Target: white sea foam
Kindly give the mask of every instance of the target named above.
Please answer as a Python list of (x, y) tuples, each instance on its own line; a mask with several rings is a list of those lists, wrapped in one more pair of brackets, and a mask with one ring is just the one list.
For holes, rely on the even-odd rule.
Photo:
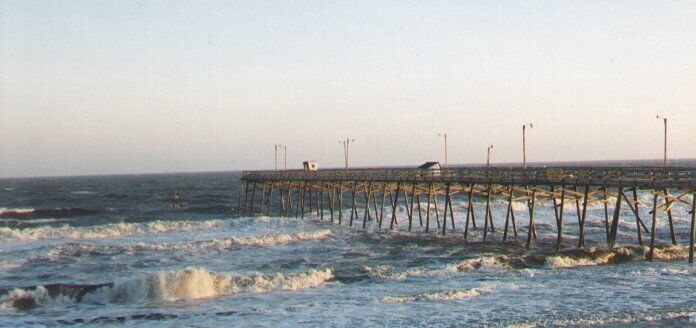
[(0, 241), (11, 241), (34, 240), (62, 238), (81, 239), (91, 239), (113, 237), (127, 235), (153, 233), (159, 233), (173, 231), (191, 231), (222, 226), (223, 222), (219, 220), (197, 221), (158, 221), (160, 220), (146, 223), (123, 223), (109, 224), (97, 226), (77, 227), (66, 225), (59, 227), (46, 226), (33, 228), (19, 229), (15, 229), (6, 227), (0, 228)]
[[(193, 300), (233, 295), (243, 293), (262, 293), (276, 291), (294, 291), (317, 287), (333, 278), (331, 269), (314, 270), (293, 274), (284, 274), (280, 273), (268, 274), (255, 273), (248, 275), (233, 275), (210, 272), (203, 268), (187, 268), (176, 271), (161, 271), (135, 278), (119, 281), (110, 286), (104, 286), (86, 294), (78, 301), (85, 302), (103, 304), (115, 302), (139, 302)], [(17, 288), (9, 291), (6, 295), (0, 296), (0, 307), (30, 308), (52, 302), (57, 303), (77, 302), (74, 298), (61, 294), (52, 297), (44, 286), (38, 286), (32, 289), (23, 289)]]
[(475, 271), (497, 271), (507, 269), (511, 267), (506, 263), (508, 259), (506, 256), (499, 256), (495, 257), (491, 256), (483, 256), (477, 258), (469, 259), (462, 261), (448, 267), (449, 270), (454, 271), (462, 272)]
[(95, 191), (91, 191), (79, 190), (77, 191), (71, 191), (72, 194), (80, 195), (84, 195), (97, 194), (97, 192)]
[(479, 271), (498, 271), (512, 268), (507, 262), (508, 258), (504, 256), (493, 257), (489, 256), (483, 256), (481, 257), (465, 260), (440, 268), (435, 268), (417, 267), (402, 271), (393, 271), (391, 267), (382, 265), (374, 267), (365, 266), (363, 269), (370, 277), (402, 281), (408, 278), (417, 277), (450, 276), (453, 273)]
[(99, 302), (127, 302), (190, 300), (232, 295), (242, 293), (261, 293), (275, 291), (293, 291), (317, 287), (334, 277), (330, 269), (316, 270), (293, 274), (286, 274), (278, 273), (269, 275), (258, 273), (242, 276), (214, 273), (202, 268), (187, 268), (179, 271), (162, 271), (129, 280), (120, 281), (109, 287), (103, 287), (92, 293), (85, 296), (85, 300)]
[(302, 232), (295, 234), (270, 234), (258, 236), (236, 237), (193, 242), (173, 243), (152, 244), (140, 243), (125, 245), (109, 245), (85, 243), (68, 243), (60, 246), (50, 252), (49, 255), (67, 255), (74, 256), (83, 255), (87, 253), (115, 253), (143, 251), (153, 251), (157, 252), (187, 250), (194, 250), (198, 251), (227, 249), (236, 246), (260, 247), (287, 244), (304, 241), (321, 240), (326, 238), (332, 235), (331, 230), (326, 229), (314, 232)]
[(0, 208), (0, 215), (14, 214), (21, 215), (25, 215), (33, 213), (36, 209), (28, 208)]
[(453, 290), (447, 290), (421, 293), (413, 296), (391, 296), (378, 299), (377, 302), (382, 303), (401, 303), (421, 301), (454, 301), (478, 296), (482, 293), (480, 289), (457, 289)]
[(47, 289), (42, 286), (38, 286), (34, 289), (28, 290), (17, 288), (10, 290), (6, 295), (0, 296), (0, 308), (11, 308), (9, 307), (23, 308), (27, 309), (39, 305), (44, 305), (48, 303), (57, 303), (61, 304), (66, 303), (73, 302), (73, 300), (67, 296), (59, 295), (55, 297), (51, 297)]
[(547, 267), (560, 268), (567, 268), (585, 266), (592, 266), (602, 264), (606, 263), (605, 262), (589, 258), (576, 258), (564, 256), (552, 256), (547, 258), (545, 264)]

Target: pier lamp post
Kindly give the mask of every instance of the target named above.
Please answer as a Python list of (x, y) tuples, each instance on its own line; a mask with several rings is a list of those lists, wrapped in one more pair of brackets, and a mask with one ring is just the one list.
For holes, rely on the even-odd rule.
[(438, 133), (437, 135), (444, 138), (444, 142), (445, 158), (445, 168), (448, 168), (448, 154), (447, 137), (447, 133), (445, 132), (441, 133)]
[(274, 145), (275, 151), (274, 157), (275, 165), (275, 170), (278, 171), (277, 155), (278, 149), (283, 149), (284, 151), (284, 170), (287, 170), (287, 146), (285, 145), (280, 144), (276, 144)]
[(275, 171), (278, 171), (277, 155), (278, 149), (282, 146), (279, 144), (274, 144), (274, 159)]
[(348, 170), (349, 162), (349, 149), (350, 143), (356, 141), (353, 139), (347, 138), (344, 140), (339, 140), (338, 143), (343, 145), (344, 155), (344, 160), (345, 168), (346, 172)]
[(490, 165), (492, 151), (494, 147), (493, 145), (489, 145), (487, 151), (487, 165), (485, 166), (489, 167)]
[(664, 123), (664, 153), (663, 164), (666, 169), (667, 167), (667, 132), (668, 124), (667, 126), (668, 121), (667, 117), (663, 117), (659, 115), (657, 115), (656, 118), (658, 119), (662, 119)]
[(531, 123), (526, 123), (528, 124), (523, 124), (522, 128), (523, 134), (523, 168), (525, 169), (527, 168), (526, 159), (526, 128), (529, 127), (530, 129), (533, 128), (533, 124)]

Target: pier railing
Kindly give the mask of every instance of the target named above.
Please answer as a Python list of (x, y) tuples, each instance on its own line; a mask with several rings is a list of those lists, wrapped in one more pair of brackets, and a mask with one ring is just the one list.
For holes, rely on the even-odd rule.
[(696, 168), (684, 167), (534, 167), (527, 168), (513, 167), (461, 167), (435, 170), (425, 170), (414, 168), (379, 168), (327, 169), (315, 171), (294, 170), (274, 171), (244, 171), (242, 179), (249, 181), (271, 181), (275, 180), (294, 181), (377, 181), (386, 182), (399, 181), (432, 182), (485, 183), (490, 183), (506, 185), (513, 184), (528, 184), (532, 185), (551, 184), (557, 185), (561, 184), (582, 186), (589, 185), (650, 187), (657, 188), (696, 188)]

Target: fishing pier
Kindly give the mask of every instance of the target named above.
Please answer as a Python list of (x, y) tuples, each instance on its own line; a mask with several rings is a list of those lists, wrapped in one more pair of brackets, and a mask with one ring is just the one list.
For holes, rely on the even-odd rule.
[[(408, 231), (415, 229), (443, 234), (461, 232), (466, 240), (470, 240), (470, 230), (483, 226), (482, 241), (486, 241), (495, 230), (493, 216), (503, 214), (493, 212), (492, 199), (505, 202), (507, 206), (502, 236), (503, 241), (521, 233), (526, 240), (526, 247), (531, 248), (537, 239), (535, 220), (535, 211), (541, 202), (547, 202), (553, 209), (557, 234), (555, 245), (558, 252), (564, 245), (563, 225), (577, 224), (579, 232), (574, 241), (564, 243), (585, 247), (585, 225), (589, 205), (603, 204), (603, 221), (607, 246), (613, 249), (616, 245), (622, 211), (627, 211), (636, 227), (637, 240), (640, 245), (649, 244), (648, 260), (652, 260), (656, 244), (656, 222), (667, 217), (672, 245), (677, 245), (677, 237), (672, 209), (676, 206), (687, 206), (690, 214), (689, 262), (693, 264), (696, 215), (696, 167), (580, 167), (576, 166), (550, 167), (474, 167), (440, 168), (433, 169), (409, 168), (371, 168), (265, 171), (245, 171), (242, 176), (237, 209), (238, 214), (249, 215), (259, 214), (304, 217), (305, 213), (315, 213), (320, 219), (365, 228), (370, 224), (382, 229), (394, 229), (400, 220), (407, 220)], [(456, 227), (451, 198), (458, 196), (466, 202), (464, 227)], [(516, 222), (513, 202), (525, 202), (529, 222)], [(652, 200), (649, 204), (640, 203), (638, 191), (650, 191)], [(476, 218), (475, 199), (480, 199), (479, 206), (485, 206), (483, 218)], [(641, 217), (640, 206), (648, 206), (650, 222)], [(578, 218), (568, 219), (568, 206), (573, 206)], [(401, 204), (405, 209), (399, 218), (397, 208)], [(391, 211), (385, 218), (385, 207)]]

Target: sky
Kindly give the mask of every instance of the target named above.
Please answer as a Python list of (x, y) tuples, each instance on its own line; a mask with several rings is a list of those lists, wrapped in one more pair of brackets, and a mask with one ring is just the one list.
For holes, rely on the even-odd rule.
[(696, 158), (696, 2), (688, 1), (123, 1), (0, 1), (0, 177), (270, 169), (274, 167), (274, 144), (287, 144), (288, 168), (300, 168), (302, 160), (317, 160), (322, 168), (343, 166), (343, 150), (338, 140), (351, 137), (351, 166), (415, 165), (430, 160), (444, 161), (444, 143), (437, 133), (448, 132), (449, 164), (485, 163), (487, 145), (494, 145), (493, 162), (519, 162), (522, 158), (522, 124), (532, 122), (535, 127), (527, 132), (527, 161), (616, 160), (662, 158), (663, 126), (656, 113), (669, 117), (669, 158)]

